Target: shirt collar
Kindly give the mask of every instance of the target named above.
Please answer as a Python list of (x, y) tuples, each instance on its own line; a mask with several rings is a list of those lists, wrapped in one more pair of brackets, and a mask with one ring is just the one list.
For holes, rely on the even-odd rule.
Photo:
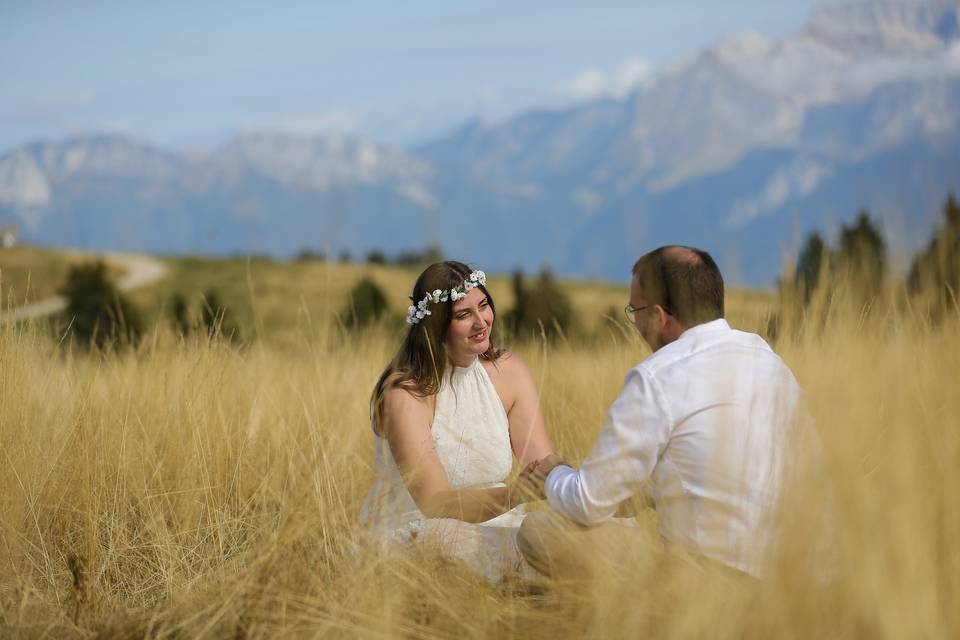
[(724, 318), (720, 318), (715, 320), (690, 327), (683, 332), (678, 339), (692, 338), (702, 334), (718, 331), (728, 331), (732, 329)]

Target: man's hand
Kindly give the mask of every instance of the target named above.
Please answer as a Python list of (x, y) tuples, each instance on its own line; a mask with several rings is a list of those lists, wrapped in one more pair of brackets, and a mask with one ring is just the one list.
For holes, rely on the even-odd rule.
[(545, 485), (545, 481), (550, 472), (557, 466), (562, 464), (567, 465), (556, 453), (552, 453), (537, 461), (536, 461), (531, 482), (535, 483), (535, 489), (542, 498), (546, 498)]
[(536, 468), (536, 472), (538, 476), (542, 476), (543, 481), (555, 467), (559, 465), (567, 465), (556, 453), (551, 453), (538, 461)]

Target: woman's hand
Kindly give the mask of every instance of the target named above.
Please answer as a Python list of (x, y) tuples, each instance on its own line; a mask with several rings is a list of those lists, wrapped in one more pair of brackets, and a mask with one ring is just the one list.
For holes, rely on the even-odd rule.
[(538, 459), (527, 465), (520, 473), (516, 479), (509, 487), (509, 491), (511, 507), (528, 502), (536, 501), (544, 499), (542, 478), (540, 479), (537, 472), (537, 468), (540, 463)]

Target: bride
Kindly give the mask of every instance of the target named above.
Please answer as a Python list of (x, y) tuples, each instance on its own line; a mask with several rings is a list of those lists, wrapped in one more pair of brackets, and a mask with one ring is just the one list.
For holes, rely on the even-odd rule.
[[(407, 319), (409, 328), (397, 353), (384, 370), (371, 393), (371, 411), (376, 450), (376, 477), (360, 513), (360, 522), (369, 537), (387, 549), (432, 548), (448, 558), (462, 561), (493, 582), (521, 566), (514, 536), (525, 514), (523, 502), (534, 498), (531, 479), (538, 461), (553, 452), (546, 432), (535, 385), (527, 367), (518, 356), (495, 347), (490, 338), (496, 314), (494, 302), (486, 288), (485, 274), (453, 260), (430, 265), (416, 281)], [(523, 469), (516, 481), (505, 485), (515, 457)]]

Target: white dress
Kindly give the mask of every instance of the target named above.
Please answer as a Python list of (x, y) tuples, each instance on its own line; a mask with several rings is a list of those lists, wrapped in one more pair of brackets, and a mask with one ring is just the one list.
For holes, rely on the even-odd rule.
[[(375, 479), (360, 512), (359, 522), (368, 539), (386, 548), (409, 549), (415, 544), (429, 546), (446, 557), (463, 561), (492, 582), (497, 582), (506, 574), (518, 570), (524, 571), (514, 538), (525, 514), (523, 505), (479, 525), (443, 518), (426, 518), (418, 509), (403, 481), (388, 444), (383, 438), (375, 437)], [(482, 363), (477, 359), (468, 367), (448, 369), (443, 378), (431, 430), (436, 449), (452, 489), (502, 487), (511, 470), (513, 457), (509, 434), (508, 419), (501, 401)]]

